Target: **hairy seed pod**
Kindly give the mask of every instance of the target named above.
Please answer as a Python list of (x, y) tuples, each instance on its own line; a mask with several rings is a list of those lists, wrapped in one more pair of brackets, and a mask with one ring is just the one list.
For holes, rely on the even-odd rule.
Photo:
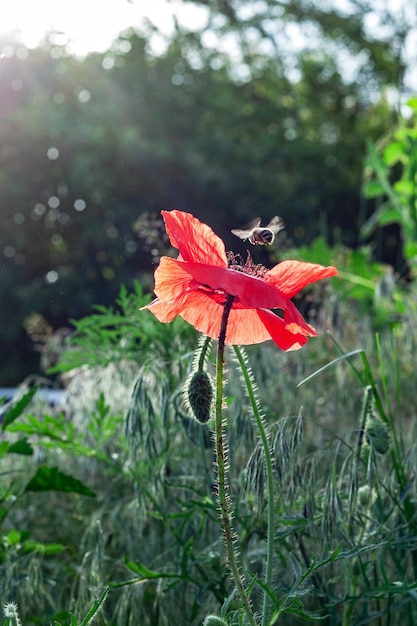
[(367, 420), (365, 430), (367, 439), (369, 444), (380, 454), (385, 454), (389, 450), (390, 444), (390, 437), (389, 432), (387, 428), (380, 419), (376, 417), (372, 417)]
[(196, 371), (191, 378), (188, 387), (188, 399), (195, 418), (201, 423), (207, 423), (211, 416), (211, 405), (213, 397), (213, 390), (210, 378), (206, 372), (200, 371)]

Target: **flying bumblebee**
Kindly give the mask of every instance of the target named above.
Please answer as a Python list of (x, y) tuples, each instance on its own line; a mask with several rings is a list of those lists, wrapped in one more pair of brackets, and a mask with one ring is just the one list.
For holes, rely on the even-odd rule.
[(274, 242), (276, 234), (285, 227), (283, 220), (279, 216), (274, 216), (267, 226), (262, 227), (260, 226), (261, 218), (256, 218), (243, 229), (232, 229), (231, 232), (244, 241), (249, 240), (250, 243), (254, 245), (270, 245)]

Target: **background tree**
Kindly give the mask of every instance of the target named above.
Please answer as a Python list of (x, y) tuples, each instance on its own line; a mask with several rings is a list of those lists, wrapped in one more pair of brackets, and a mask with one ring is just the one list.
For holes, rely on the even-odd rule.
[[(375, 139), (385, 132), (397, 115), (386, 99), (387, 86), (403, 86), (406, 67), (402, 56), (408, 31), (402, 18), (391, 23), (382, 11), (379, 17), (395, 35), (376, 38), (365, 27), (371, 9), (358, 3), (351, 15), (298, 2), (283, 5), (275, 2), (252, 3), (240, 2), (199, 2), (207, 11), (207, 27), (191, 33), (179, 23), (163, 54), (152, 52), (153, 29), (141, 35), (128, 31), (105, 54), (92, 54), (82, 61), (70, 56), (50, 38), (43, 47), (21, 55), (19, 44), (1, 63), (0, 194), (2, 225), (0, 236), (3, 300), (0, 323), (2, 359), (1, 384), (12, 384), (38, 367), (21, 324), (33, 310), (43, 315), (52, 327), (64, 325), (70, 317), (78, 318), (90, 312), (93, 303), (111, 304), (122, 282), (130, 286), (135, 278), (150, 289), (149, 271), (168, 246), (162, 235), (159, 210), (180, 207), (209, 222), (231, 247), (240, 248), (229, 231), (257, 215), (267, 219), (278, 213), (287, 221), (287, 238), (305, 244), (321, 233), (354, 247), (363, 210), (360, 187), (366, 138)], [(295, 24), (308, 43), (294, 52), (287, 40)]]

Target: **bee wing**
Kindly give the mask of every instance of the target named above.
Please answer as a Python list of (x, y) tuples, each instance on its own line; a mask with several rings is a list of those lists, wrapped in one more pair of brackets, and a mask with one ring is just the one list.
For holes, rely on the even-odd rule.
[(277, 216), (273, 217), (269, 223), (265, 228), (266, 228), (272, 231), (275, 236), (279, 231), (280, 231), (285, 228), (285, 224), (281, 217)]
[(233, 229), (232, 228), (231, 233), (240, 238), (244, 240), (247, 239), (250, 235), (252, 231), (251, 230)]
[(259, 227), (261, 222), (261, 218), (260, 217), (256, 217), (243, 228), (246, 230), (252, 230), (255, 228)]
[(259, 227), (261, 220), (262, 219), (257, 217), (244, 227), (245, 228), (239, 229), (232, 229), (231, 232), (236, 236), (242, 239), (246, 239), (250, 236), (253, 229)]

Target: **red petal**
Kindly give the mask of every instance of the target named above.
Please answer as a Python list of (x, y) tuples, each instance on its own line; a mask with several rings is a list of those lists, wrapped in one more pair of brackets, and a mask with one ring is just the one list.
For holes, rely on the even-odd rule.
[(181, 308), (179, 305), (179, 301), (169, 302), (163, 302), (158, 299), (155, 299), (148, 305), (141, 308), (140, 310), (149, 309), (157, 318), (161, 322), (165, 323), (172, 322), (180, 313)]
[[(269, 333), (271, 338), (282, 350), (287, 351), (300, 349), (308, 340), (308, 337), (299, 332), (291, 332), (291, 325), (287, 326), (283, 320), (268, 310), (258, 310), (258, 315), (260, 319)], [(313, 329), (311, 335), (316, 335), (317, 333)]]
[[(298, 349), (307, 342), (307, 335), (298, 331), (298, 326), (293, 329), (280, 318), (268, 310), (256, 310), (240, 308), (235, 304), (229, 315), (226, 338), (226, 344), (241, 345), (249, 345), (263, 342), (271, 339), (282, 349), (287, 351)], [(171, 322), (177, 315), (181, 315), (184, 319), (198, 330), (216, 340), (218, 339), (224, 307), (224, 297), (219, 294), (209, 295), (203, 292), (192, 291), (178, 298), (173, 302), (161, 302), (158, 298), (144, 308), (148, 308), (162, 322)], [(317, 334), (312, 327), (309, 335)]]
[(227, 267), (227, 261), (224, 243), (212, 230), (209, 226), (201, 222), (191, 214), (176, 210), (171, 211), (162, 211), (162, 215), (164, 219), (167, 233), (173, 246), (178, 249), (184, 261), (191, 261), (204, 263), (223, 267)]
[(214, 290), (219, 290), (226, 294), (233, 295), (240, 304), (246, 308), (278, 308), (285, 309), (290, 301), (273, 285), (261, 279), (232, 269), (210, 266), (202, 264), (190, 263), (184, 263), (183, 268), (187, 272), (200, 284), (210, 287)]
[(266, 273), (265, 280), (272, 284), (283, 293), (286, 297), (291, 298), (304, 288), (307, 285), (322, 279), (337, 275), (338, 273), (337, 269), (332, 266), (326, 267), (315, 264), (292, 260), (287, 260), (278, 264)]
[(289, 300), (287, 306), (284, 312), (284, 318), (285, 324), (288, 329), (291, 328), (293, 332), (298, 332), (305, 335), (310, 336), (316, 336), (317, 333), (313, 327), (305, 321), (297, 307)]
[(179, 297), (190, 289), (189, 285), (193, 280), (189, 273), (185, 269), (188, 263), (182, 263), (176, 259), (168, 257), (162, 257), (159, 265), (155, 272), (155, 293), (160, 300), (167, 301), (171, 301)]

